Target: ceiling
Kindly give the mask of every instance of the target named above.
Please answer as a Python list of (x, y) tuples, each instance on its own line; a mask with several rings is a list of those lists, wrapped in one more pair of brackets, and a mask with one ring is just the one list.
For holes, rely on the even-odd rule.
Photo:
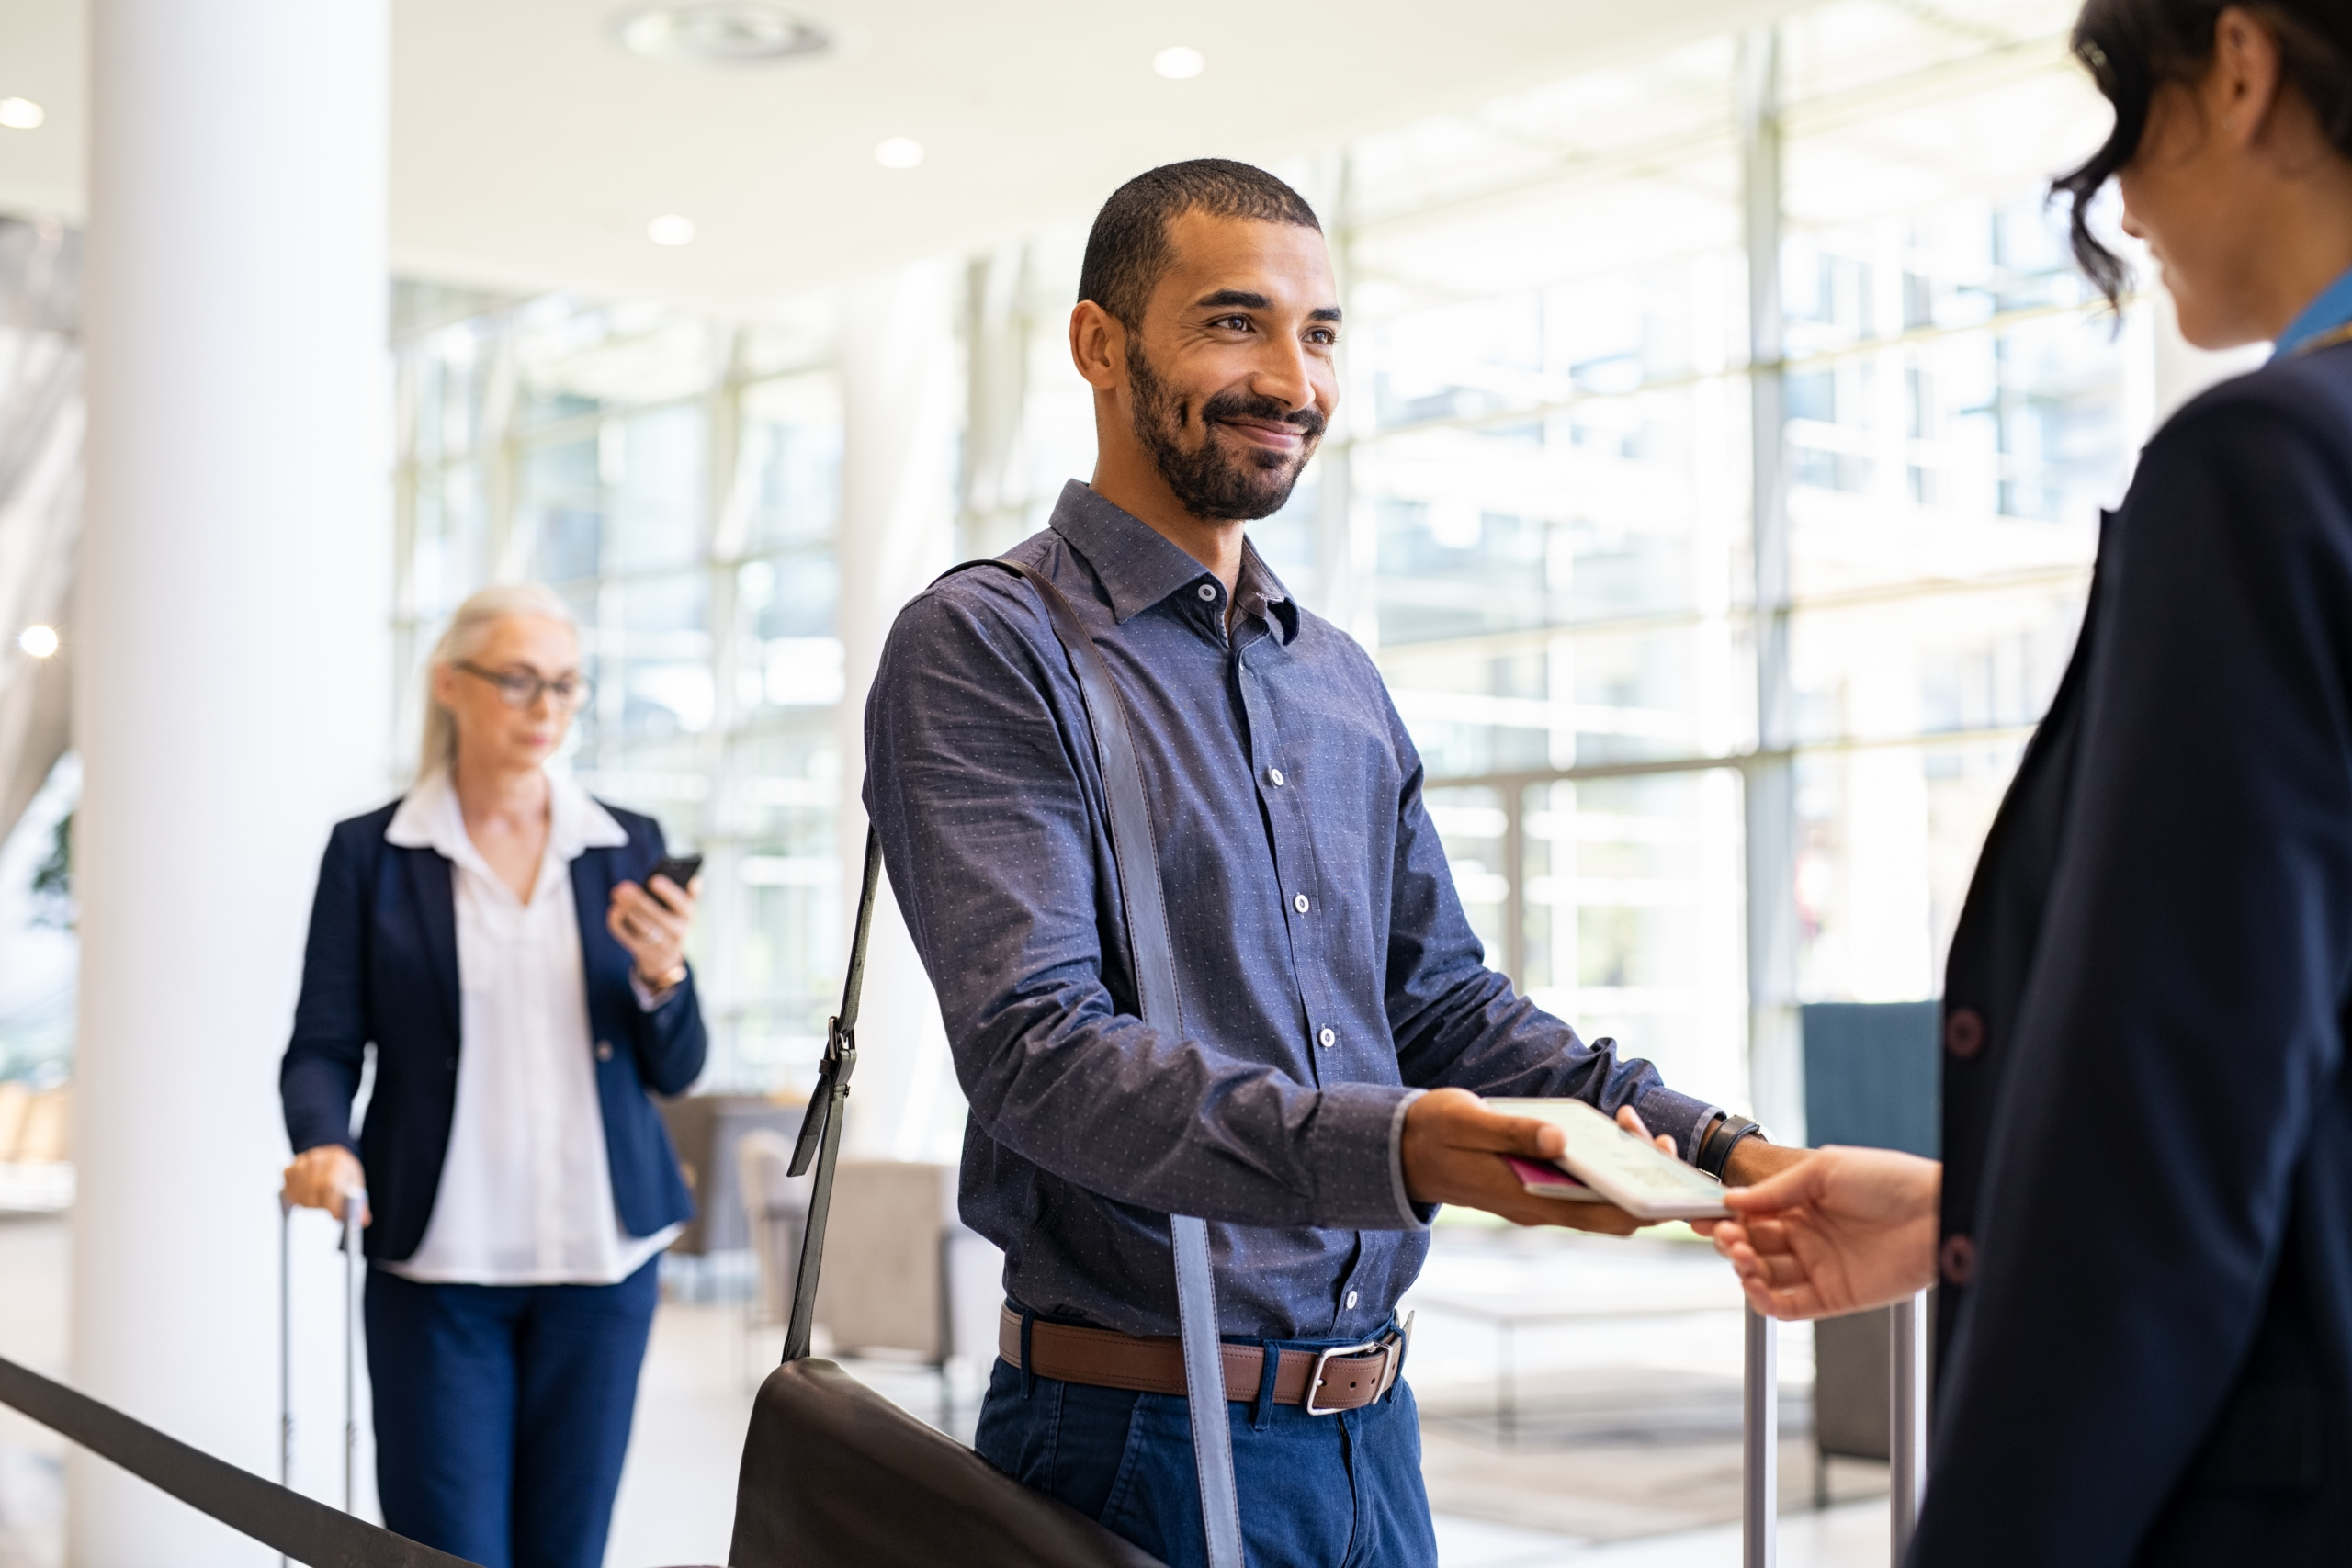
[[(1123, 178), (1161, 161), (1213, 153), (1268, 161), (1790, 10), (1790, 0), (1297, 0), (1276, 10), (1251, 0), (812, 0), (791, 7), (842, 40), (824, 59), (753, 68), (699, 68), (642, 61), (613, 42), (609, 24), (624, 0), (394, 0), (390, 201), (392, 265), (404, 275), (503, 288), (557, 288), (746, 304), (872, 268), (1085, 215)], [(32, 98), (49, 111), (38, 130), (0, 130), (0, 212), (83, 214), (85, 106), (83, 0), (8, 0), (0, 6), (0, 95)], [(1193, 81), (1162, 81), (1149, 68), (1154, 52), (1176, 43), (1202, 51), (1208, 67)], [(890, 136), (920, 140), (928, 156), (910, 171), (881, 168), (872, 150)], [(650, 220), (674, 212), (697, 225), (695, 243), (664, 249), (646, 238)]]

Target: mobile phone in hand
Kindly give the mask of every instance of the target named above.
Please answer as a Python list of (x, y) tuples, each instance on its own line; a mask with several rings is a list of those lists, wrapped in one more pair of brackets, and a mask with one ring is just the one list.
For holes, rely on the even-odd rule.
[(665, 855), (657, 861), (647, 875), (648, 889), (653, 876), (666, 876), (682, 890), (688, 888), (692, 880), (699, 872), (705, 857), (699, 853), (684, 855)]

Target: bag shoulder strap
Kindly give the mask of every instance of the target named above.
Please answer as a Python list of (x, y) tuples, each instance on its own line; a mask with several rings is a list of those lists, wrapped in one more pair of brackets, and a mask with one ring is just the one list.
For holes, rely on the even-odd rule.
[[(1035, 589), (1076, 675), (1093, 737), (1105, 792), (1114, 858), (1120, 881), (1140, 1011), (1147, 1023), (1176, 1038), (1182, 1036), (1180, 997), (1147, 795), (1126, 715), (1107, 662), (1067, 597), (1050, 579), (1023, 564), (1001, 558), (967, 566), (992, 566), (1016, 573)], [(1170, 1215), (1182, 1348), (1210, 1568), (1244, 1568), (1212, 1269), (1204, 1221), (1198, 1217)]]
[[(991, 566), (1020, 576), (1036, 592), (1080, 685), (1105, 789), (1113, 849), (1142, 1016), (1154, 1028), (1182, 1037), (1180, 998), (1147, 796), (1126, 716), (1106, 661), (1069, 600), (1048, 578), (1018, 562), (998, 559), (966, 562), (943, 576)], [(1212, 1269), (1204, 1219), (1170, 1215), (1182, 1348), (1210, 1568), (1244, 1568)], [(783, 1359), (788, 1361), (807, 1356), (849, 1077), (855, 1065), (854, 1028), (881, 858), (877, 836), (869, 824), (862, 887), (841, 1012), (830, 1024), (826, 1052), (789, 1168), (797, 1176), (817, 1164)]]
[(854, 1034), (873, 915), (882, 864), (878, 835), (870, 823), (865, 840), (860, 901), (854, 922), (841, 1011), (829, 1021), (827, 1043), (817, 1083), (805, 1111), (787, 1174), (797, 1177), (808, 1172), (813, 1157), (816, 1170), (797, 1270), (791, 1313), (782, 1359), (786, 1363), (808, 1356), (830, 1207), (851, 1077), (856, 1063)]

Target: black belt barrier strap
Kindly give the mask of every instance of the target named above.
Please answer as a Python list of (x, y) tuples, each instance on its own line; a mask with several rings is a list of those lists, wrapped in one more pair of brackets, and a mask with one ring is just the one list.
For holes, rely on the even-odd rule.
[(260, 1541), (311, 1568), (477, 1568), (468, 1561), (405, 1539), (197, 1450), (70, 1388), (0, 1358), (0, 1401), (233, 1529)]

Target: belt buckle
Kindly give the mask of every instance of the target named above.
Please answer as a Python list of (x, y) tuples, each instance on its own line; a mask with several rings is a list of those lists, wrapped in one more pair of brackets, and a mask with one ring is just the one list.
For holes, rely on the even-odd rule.
[(1335, 1358), (1348, 1358), (1377, 1351), (1383, 1355), (1382, 1381), (1387, 1381), (1392, 1364), (1398, 1354), (1399, 1341), (1385, 1337), (1353, 1345), (1329, 1348), (1318, 1354), (1311, 1372), (1304, 1405), (1306, 1414), (1313, 1416), (1332, 1416), (1341, 1413), (1339, 1407), (1318, 1408), (1316, 1400), (1321, 1387), (1327, 1364)]

